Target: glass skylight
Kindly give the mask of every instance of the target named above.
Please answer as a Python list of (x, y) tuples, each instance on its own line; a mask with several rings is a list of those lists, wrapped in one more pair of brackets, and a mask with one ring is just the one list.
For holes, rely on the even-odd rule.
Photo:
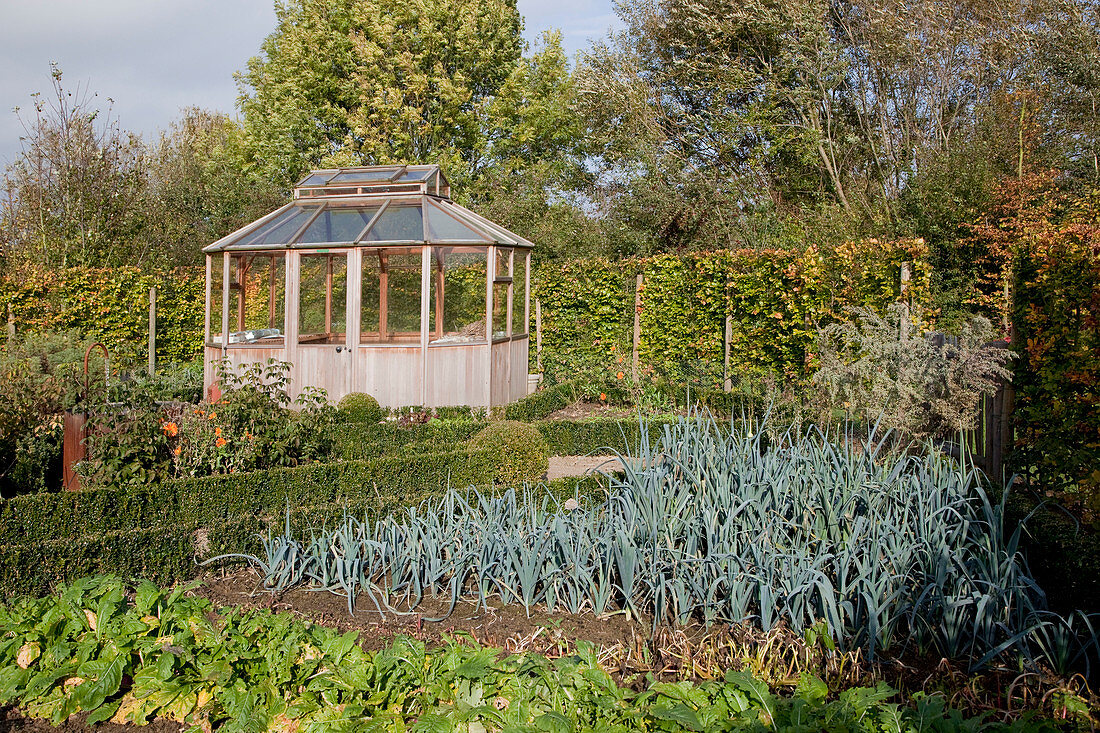
[(363, 239), (362, 242), (403, 241), (424, 241), (424, 237), (422, 211), (420, 206), (405, 206), (391, 205), (382, 213)]
[(312, 222), (297, 241), (301, 244), (324, 243), (351, 243), (356, 241), (380, 207), (337, 208), (324, 211)]
[(389, 165), (364, 168), (313, 171), (298, 184), (294, 201), (263, 220), (243, 228), (204, 248), (204, 252), (267, 250), (283, 247), (307, 249), (325, 245), (376, 246), (391, 243), (415, 243), (498, 244), (531, 248), (531, 243), (450, 200), (450, 187), (437, 165)]

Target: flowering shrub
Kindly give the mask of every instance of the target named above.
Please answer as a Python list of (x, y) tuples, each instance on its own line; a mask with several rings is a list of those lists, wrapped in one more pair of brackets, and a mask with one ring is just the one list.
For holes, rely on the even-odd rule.
[(147, 392), (132, 391), (123, 407), (102, 408), (93, 415), (88, 458), (81, 467), (85, 481), (98, 486), (124, 486), (156, 483), (166, 477), (199, 476), (256, 470), (279, 466), (290, 466), (328, 456), (334, 443), (335, 408), (328, 405), (325, 390), (308, 387), (292, 404), (287, 391), (289, 364), (270, 360), (265, 364), (251, 364), (238, 373), (224, 362), (218, 370), (223, 394), (216, 402), (186, 403), (163, 403), (150, 399)]

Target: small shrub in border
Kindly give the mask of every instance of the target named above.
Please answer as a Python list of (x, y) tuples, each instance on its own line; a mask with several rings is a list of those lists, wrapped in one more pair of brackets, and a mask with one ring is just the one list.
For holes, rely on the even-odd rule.
[(338, 403), (338, 414), (345, 422), (362, 423), (376, 423), (383, 419), (385, 412), (374, 397), (366, 393), (353, 392), (344, 396)]
[(497, 483), (518, 483), (526, 480), (533, 481), (541, 477), (548, 469), (549, 447), (536, 426), (508, 419), (491, 423), (469, 440), (470, 449), (488, 451), (496, 456), (497, 464), (495, 479)]

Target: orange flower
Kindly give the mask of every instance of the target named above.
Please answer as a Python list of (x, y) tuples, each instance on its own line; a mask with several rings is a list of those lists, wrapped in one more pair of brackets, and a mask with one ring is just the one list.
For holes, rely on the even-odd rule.
[(221, 436), (223, 430), (219, 427), (215, 427), (215, 435), (217, 436)]
[(246, 431), (245, 430), (244, 436), (246, 440), (252, 440), (253, 438), (252, 434), (250, 432)]
[(207, 415), (207, 419), (212, 420), (216, 419), (216, 414), (215, 412), (211, 412)]
[(175, 437), (179, 433), (178, 425), (174, 422), (168, 422), (162, 425), (162, 429), (166, 436), (171, 437)]
[(181, 446), (176, 446), (173, 450), (173, 455), (178, 457), (181, 453)]
[(215, 442), (216, 447), (221, 447), (226, 446), (227, 442), (225, 438), (219, 437)]
[(607, 397), (606, 398), (606, 393), (602, 393), (602, 391), (599, 396), (599, 399), (602, 401), (606, 401)]
[(624, 372), (620, 371), (619, 371), (616, 376), (620, 380), (624, 378)]

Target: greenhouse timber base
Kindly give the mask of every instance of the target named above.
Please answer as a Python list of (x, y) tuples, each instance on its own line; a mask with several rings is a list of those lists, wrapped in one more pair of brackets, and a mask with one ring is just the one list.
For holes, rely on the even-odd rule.
[(368, 392), (385, 407), (496, 406), (520, 399), (527, 392), (530, 307), (530, 262), (532, 243), (450, 201), (450, 188), (438, 166), (409, 165), (314, 171), (295, 187), (294, 201), (205, 248), (207, 289), (204, 386), (209, 394), (216, 389), (217, 365), (224, 359), (234, 368), (271, 359), (290, 363), (289, 389), (292, 399), (309, 386), (324, 388), (332, 402), (351, 392)]

